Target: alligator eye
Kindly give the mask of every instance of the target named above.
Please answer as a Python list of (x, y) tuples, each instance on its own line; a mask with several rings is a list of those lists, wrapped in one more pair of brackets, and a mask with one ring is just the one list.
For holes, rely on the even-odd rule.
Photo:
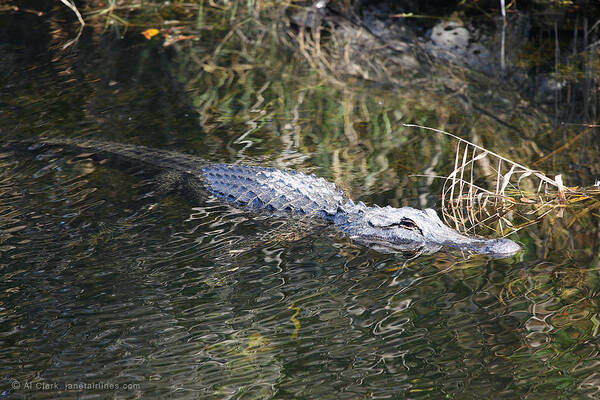
[(410, 230), (420, 230), (420, 229), (414, 221), (408, 218), (403, 218), (400, 222), (392, 224), (391, 226), (395, 226)]
[(403, 218), (398, 222), (396, 222), (384, 225), (382, 224), (374, 223), (373, 221), (369, 221), (369, 225), (373, 227), (388, 229), (399, 227), (404, 229), (413, 230), (417, 230), (421, 231), (421, 230), (414, 221), (408, 218)]
[(418, 231), (422, 236), (423, 233), (421, 228), (412, 220), (408, 218), (403, 218), (398, 222), (393, 224), (392, 226), (404, 228), (403, 229)]

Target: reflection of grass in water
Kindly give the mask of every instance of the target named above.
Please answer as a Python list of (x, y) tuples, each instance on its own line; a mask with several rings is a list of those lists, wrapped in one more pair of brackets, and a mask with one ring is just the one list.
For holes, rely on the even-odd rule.
[(274, 356), (274, 348), (269, 339), (259, 333), (253, 333), (246, 337), (244, 331), (238, 331), (230, 336), (229, 338), (209, 346), (202, 351), (212, 359), (210, 360), (218, 361), (218, 372), (213, 370), (217, 369), (217, 362), (215, 362), (207, 370), (202, 379), (213, 388), (215, 395), (226, 395), (239, 394), (253, 398), (270, 398), (273, 394), (273, 386), (281, 377), (281, 365)]
[(522, 271), (521, 275), (503, 286), (499, 293), (500, 300), (507, 308), (507, 312), (526, 312), (529, 316), (523, 327), (521, 346), (503, 357), (511, 360), (520, 367), (516, 370), (519, 384), (527, 384), (533, 379), (544, 384), (553, 382), (563, 390), (573, 389), (582, 382), (582, 374), (585, 369), (584, 364), (592, 362), (590, 355), (594, 350), (593, 340), (600, 334), (600, 326), (597, 314), (599, 303), (599, 292), (598, 267), (582, 268), (563, 261), (563, 265), (543, 264)]
[(559, 299), (569, 306), (579, 303), (600, 298), (600, 281), (597, 274), (600, 270), (598, 266), (587, 267), (575, 266), (571, 267), (563, 261), (563, 264), (557, 265), (546, 263), (540, 264), (530, 270), (525, 271), (518, 277), (505, 284), (500, 291), (498, 296), (503, 304), (509, 305), (513, 300), (525, 297), (533, 299), (547, 299), (551, 297)]

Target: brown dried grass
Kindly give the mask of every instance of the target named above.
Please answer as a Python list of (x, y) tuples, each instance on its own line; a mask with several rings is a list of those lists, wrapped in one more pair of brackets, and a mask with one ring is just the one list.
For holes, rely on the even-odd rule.
[[(472, 232), (482, 228), (494, 230), (505, 236), (538, 222), (547, 215), (554, 212), (557, 217), (562, 217), (565, 208), (574, 209), (566, 226), (571, 225), (581, 217), (600, 208), (600, 188), (596, 187), (586, 188), (566, 187), (563, 182), (562, 175), (556, 175), (553, 179), (541, 171), (533, 169), (443, 130), (412, 124), (403, 124), (407, 128), (419, 128), (448, 136), (457, 141), (455, 153), (454, 168), (445, 179), (442, 191), (442, 207), (444, 220), (462, 232)], [(497, 166), (492, 168), (495, 174), (493, 188), (487, 188), (475, 184), (478, 162)], [(529, 181), (528, 187), (538, 188), (534, 190), (525, 189), (523, 184), (525, 180)]]

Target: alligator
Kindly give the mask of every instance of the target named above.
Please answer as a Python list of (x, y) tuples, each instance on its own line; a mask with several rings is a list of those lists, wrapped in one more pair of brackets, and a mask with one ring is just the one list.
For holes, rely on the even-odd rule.
[(130, 163), (136, 163), (160, 173), (167, 173), (178, 182), (194, 192), (204, 191), (236, 207), (278, 214), (292, 214), (321, 219), (330, 224), (353, 240), (381, 252), (431, 254), (445, 247), (488, 255), (496, 258), (512, 256), (521, 250), (518, 244), (506, 238), (488, 239), (464, 235), (445, 225), (432, 208), (421, 210), (410, 207), (395, 208), (391, 207), (368, 206), (361, 202), (355, 202), (334, 184), (322, 178), (292, 170), (248, 165), (215, 163), (187, 154), (132, 145), (92, 140), (64, 138), (44, 139), (27, 149), (38, 150), (50, 146), (72, 147), (93, 154), (97, 157), (111, 157)]

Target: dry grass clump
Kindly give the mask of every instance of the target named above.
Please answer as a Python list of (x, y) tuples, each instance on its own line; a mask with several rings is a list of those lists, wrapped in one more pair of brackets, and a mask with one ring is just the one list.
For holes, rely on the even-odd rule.
[[(567, 228), (586, 214), (596, 215), (600, 206), (600, 187), (594, 186), (587, 188), (565, 187), (561, 174), (551, 178), (542, 172), (528, 167), (445, 131), (415, 124), (400, 124), (406, 127), (415, 127), (443, 134), (457, 140), (453, 170), (445, 179), (442, 191), (442, 208), (445, 221), (460, 231), (471, 232), (483, 228), (495, 231), (504, 236), (541, 221), (543, 217), (554, 212), (556, 217), (563, 217), (565, 208), (570, 210), (569, 219), (566, 223)], [(484, 171), (492, 171), (494, 175), (487, 187), (475, 183), (478, 175), (477, 168)]]

